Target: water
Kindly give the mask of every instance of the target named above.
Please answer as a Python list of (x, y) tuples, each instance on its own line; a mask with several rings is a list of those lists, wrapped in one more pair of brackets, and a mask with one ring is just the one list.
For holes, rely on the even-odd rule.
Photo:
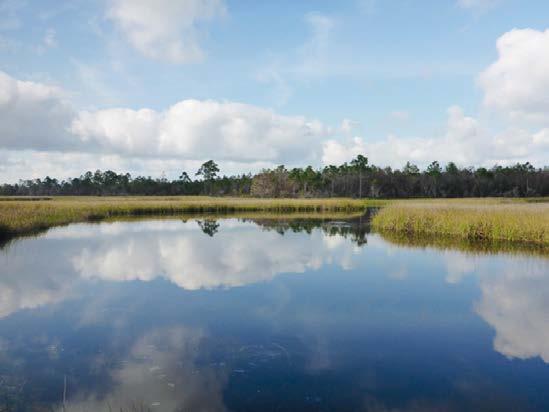
[(374, 411), (549, 410), (549, 260), (540, 255), (507, 253), (487, 254), (397, 245), (367, 231), (359, 220), (331, 222), (310, 221), (294, 222), (174, 219), (72, 225), (51, 230), (41, 236), (16, 240), (0, 250), (0, 410), (132, 411), (303, 410), (361, 410)]

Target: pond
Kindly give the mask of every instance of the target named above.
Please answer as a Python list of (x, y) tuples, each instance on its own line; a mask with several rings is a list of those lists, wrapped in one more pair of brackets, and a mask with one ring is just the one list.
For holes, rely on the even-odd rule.
[(222, 411), (362, 410), (375, 411), (549, 410), (549, 259), (539, 255), (507, 252), (488, 253), (396, 244), (368, 232), (367, 219), (312, 220), (209, 218), (135, 220), (72, 225), (52, 229), (36, 237), (18, 239), (0, 249), (0, 410), (5, 411)]

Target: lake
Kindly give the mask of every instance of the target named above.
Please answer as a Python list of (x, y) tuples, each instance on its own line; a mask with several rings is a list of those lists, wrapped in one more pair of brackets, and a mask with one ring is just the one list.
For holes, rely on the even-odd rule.
[(55, 228), (37, 236), (13, 240), (0, 250), (0, 411), (224, 411), (327, 411), (331, 410), (398, 411), (545, 411), (549, 408), (549, 260), (537, 254), (507, 251), (490, 253), (396, 244), (368, 231), (367, 218), (310, 220), (209, 218), (135, 220), (81, 224)]

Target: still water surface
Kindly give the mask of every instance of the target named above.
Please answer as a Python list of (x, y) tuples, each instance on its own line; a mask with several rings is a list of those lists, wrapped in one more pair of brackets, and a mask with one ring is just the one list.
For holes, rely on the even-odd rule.
[(0, 410), (89, 411), (347, 410), (384, 411), (549, 410), (549, 259), (537, 256), (505, 253), (489, 254), (397, 246), (366, 230), (359, 222), (286, 222), (229, 219), (185, 221), (175, 219), (73, 225), (53, 229), (37, 237), (16, 240), (0, 250)]

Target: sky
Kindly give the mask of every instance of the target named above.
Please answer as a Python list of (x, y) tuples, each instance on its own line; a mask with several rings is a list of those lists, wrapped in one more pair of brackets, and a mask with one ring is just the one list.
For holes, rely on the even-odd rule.
[(349, 161), (358, 154), (365, 154), (374, 165), (401, 168), (408, 160), (422, 167), (437, 159), (442, 165), (452, 160), (462, 167), (504, 165), (529, 161), (537, 167), (549, 166), (549, 3), (545, 0), (281, 0), (275, 1), (231, 0), (0, 0), (0, 183), (49, 176), (64, 178), (78, 176), (87, 170), (106, 169), (138, 175), (178, 177), (184, 169), (193, 174), (203, 161), (215, 159), (224, 174), (255, 172), (275, 165), (320, 167)]

